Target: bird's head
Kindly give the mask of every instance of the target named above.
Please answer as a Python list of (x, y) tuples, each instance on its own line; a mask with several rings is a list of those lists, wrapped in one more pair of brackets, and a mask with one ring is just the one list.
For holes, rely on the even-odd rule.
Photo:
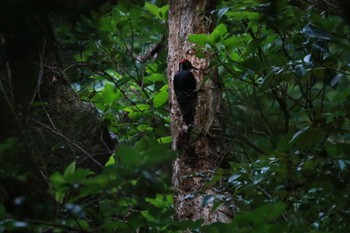
[(198, 69), (194, 67), (193, 67), (190, 61), (186, 59), (182, 59), (184, 60), (180, 60), (179, 65), (179, 69), (181, 70), (185, 70)]

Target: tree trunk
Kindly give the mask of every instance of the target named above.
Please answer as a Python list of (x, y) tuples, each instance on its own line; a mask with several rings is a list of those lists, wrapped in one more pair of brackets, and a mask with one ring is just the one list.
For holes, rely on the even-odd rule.
[[(222, 144), (223, 134), (222, 121), (219, 116), (221, 112), (221, 93), (217, 71), (210, 67), (210, 60), (209, 55), (205, 58), (197, 58), (193, 47), (194, 45), (187, 40), (190, 34), (207, 34), (211, 32), (212, 28), (212, 10), (216, 8), (217, 0), (210, 0), (206, 1), (198, 0), (170, 0), (169, 17), (168, 60), (168, 77), (171, 114), (171, 129), (173, 141), (173, 149), (178, 151), (178, 156), (173, 165), (173, 185), (175, 192), (174, 202), (178, 220), (194, 220), (203, 219), (205, 224), (216, 222), (229, 222), (232, 216), (232, 212), (228, 205), (222, 204), (217, 209), (212, 209), (213, 203), (212, 201), (219, 197), (218, 189), (217, 185), (207, 186), (206, 182), (212, 178), (222, 159)], [(198, 91), (198, 100), (197, 100), (194, 126), (190, 131), (184, 124), (173, 90), (173, 78), (178, 69), (179, 60), (187, 58), (198, 70), (193, 72), (196, 78)]]
[[(100, 171), (112, 152), (114, 145), (106, 129), (102, 124), (101, 118), (93, 105), (81, 102), (79, 98), (70, 85), (66, 77), (58, 57), (57, 46), (44, 6), (38, 6), (36, 1), (6, 1), (1, 5), (0, 26), (0, 110), (4, 112), (0, 114), (0, 144), (11, 146), (9, 151), (0, 150), (5, 153), (0, 155), (1, 168), (14, 170), (13, 177), (0, 176), (0, 201), (10, 205), (17, 196), (26, 197), (29, 205), (33, 206), (41, 202), (40, 198), (46, 199), (47, 179), (55, 171), (62, 170), (70, 163), (75, 160), (78, 165)], [(29, 176), (25, 182), (16, 179), (22, 175)], [(31, 214), (29, 209), (27, 215)]]

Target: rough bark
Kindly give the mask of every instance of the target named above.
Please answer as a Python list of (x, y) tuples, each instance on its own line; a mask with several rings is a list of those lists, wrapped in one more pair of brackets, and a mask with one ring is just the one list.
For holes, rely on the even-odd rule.
[[(218, 187), (210, 186), (206, 186), (206, 182), (212, 178), (216, 169), (220, 166), (223, 133), (222, 122), (220, 118), (221, 106), (221, 93), (219, 79), (216, 71), (210, 67), (210, 60), (209, 55), (205, 58), (197, 58), (195, 55), (194, 45), (187, 40), (189, 35), (194, 34), (207, 34), (211, 32), (213, 19), (211, 12), (217, 4), (217, 0), (210, 0), (206, 1), (198, 0), (170, 0), (169, 13), (168, 63), (169, 98), (171, 119), (172, 120), (171, 129), (173, 141), (173, 149), (178, 151), (178, 156), (173, 165), (173, 185), (175, 192), (174, 202), (178, 220), (194, 220), (203, 219), (205, 224), (216, 222), (228, 222), (232, 216), (232, 211), (228, 206), (223, 204), (214, 210), (211, 208), (213, 203), (203, 206), (203, 198), (213, 195), (212, 197), (217, 197), (218, 193)], [(178, 69), (178, 61), (185, 58), (189, 59), (194, 66), (199, 69), (193, 72), (197, 80), (198, 96), (194, 126), (192, 129), (188, 129), (184, 123), (173, 91), (173, 79), (174, 75)]]
[[(40, 203), (45, 199), (47, 187), (47, 179), (55, 171), (62, 170), (75, 159), (80, 167), (87, 167), (99, 172), (112, 152), (114, 145), (95, 107), (90, 104), (81, 102), (78, 96), (72, 89), (60, 63), (56, 46), (56, 42), (44, 6), (39, 7), (32, 1), (17, 2), (7, 1), (2, 6), (0, 21), (0, 108), (2, 112), (0, 116), (0, 143), (5, 143), (10, 138), (18, 138), (18, 143), (6, 154), (0, 154), (0, 158), (15, 169), (21, 174), (29, 175), (26, 182), (19, 181), (14, 177), (0, 176), (0, 202), (10, 205), (16, 197), (22, 196), (26, 198), (30, 206)], [(30, 209), (23, 212), (30, 215)]]

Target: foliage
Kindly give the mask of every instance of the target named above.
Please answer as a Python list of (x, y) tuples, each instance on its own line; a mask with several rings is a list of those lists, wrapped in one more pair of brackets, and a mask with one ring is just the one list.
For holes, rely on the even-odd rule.
[[(185, 229), (199, 232), (347, 232), (350, 220), (348, 196), (350, 192), (349, 181), (349, 122), (350, 90), (346, 87), (349, 83), (349, 27), (336, 13), (336, 8), (325, 1), (312, 4), (305, 1), (292, 1), (228, 0), (223, 2), (214, 13), (219, 19), (211, 35), (191, 35), (189, 40), (196, 44), (197, 57), (211, 55), (213, 69), (218, 69), (224, 84), (225, 114), (227, 122), (227, 139), (233, 147), (227, 148), (224, 158), (226, 165), (216, 171), (216, 175), (208, 185), (218, 182), (223, 183), (222, 195), (204, 197), (204, 206), (215, 202), (214, 207), (225, 201), (232, 202), (237, 214), (230, 224), (215, 223), (207, 226), (201, 226), (201, 221), (177, 222), (174, 218), (171, 187), (171, 162), (175, 155), (170, 148), (169, 115), (167, 107), (166, 51), (162, 50), (156, 59), (143, 60), (144, 55), (167, 36), (167, 5), (156, 1), (148, 2), (144, 5), (122, 1), (116, 6), (107, 4), (89, 16), (82, 16), (78, 23), (66, 21), (55, 22), (57, 38), (63, 48), (62, 56), (68, 76), (83, 100), (92, 102), (103, 116), (107, 126), (119, 141), (119, 146), (101, 174), (95, 174), (88, 170), (79, 168), (74, 162), (64, 171), (58, 171), (49, 178), (48, 194), (53, 201), (47, 209), (56, 209), (55, 215), (44, 220), (21, 218), (9, 212), (0, 204), (0, 231), (65, 232), (178, 232)], [(11, 138), (0, 145), (0, 163), (11, 163), (1, 154), (11, 155), (11, 151), (19, 148), (19, 139)], [(10, 176), (25, 182), (27, 170), (18, 168), (15, 173), (0, 167), (1, 176)]]
[[(221, 20), (210, 35), (191, 35), (190, 40), (198, 45), (198, 57), (209, 53), (216, 58), (212, 68), (217, 67), (225, 84), (224, 97), (226, 101), (230, 126), (226, 133), (233, 136), (232, 142), (235, 146), (230, 152), (228, 162), (231, 168), (227, 177), (228, 187), (232, 194), (234, 202), (239, 212), (248, 212), (246, 221), (256, 208), (268, 203), (284, 202), (287, 207), (279, 213), (278, 224), (272, 225), (276, 230), (266, 228), (254, 229), (254, 224), (249, 225), (250, 232), (346, 232), (349, 227), (348, 196), (350, 189), (348, 181), (349, 173), (349, 109), (349, 57), (348, 36), (349, 28), (342, 18), (334, 15), (336, 9), (325, 3), (311, 5), (302, 2), (276, 1), (261, 3), (261, 1), (226, 1), (217, 12)], [(244, 227), (237, 231), (247, 232)]]

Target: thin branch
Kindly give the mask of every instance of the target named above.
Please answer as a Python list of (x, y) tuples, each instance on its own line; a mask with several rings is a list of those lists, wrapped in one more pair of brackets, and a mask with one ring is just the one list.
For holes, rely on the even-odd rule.
[(47, 129), (52, 132), (58, 136), (62, 138), (72, 145), (78, 149), (84, 154), (88, 157), (100, 167), (103, 168), (105, 167), (85, 150), (77, 144), (67, 137), (60, 132), (56, 129), (54, 129), (47, 125), (35, 119), (32, 119), (32, 121), (33, 121)]
[(44, 225), (53, 227), (66, 229), (66, 230), (74, 232), (89, 233), (93, 231), (84, 230), (80, 227), (79, 229), (74, 228), (67, 225), (61, 224), (54, 222), (47, 221), (35, 219), (21, 218), (17, 217), (13, 217), (14, 220), (19, 221), (27, 222), (28, 223), (38, 225)]
[(114, 84), (120, 91), (125, 98), (140, 112), (144, 112), (136, 105), (136, 103), (131, 100), (122, 89), (119, 85), (115, 78), (110, 75), (105, 71), (92, 65), (89, 63), (82, 62), (78, 62), (73, 64), (72, 65), (65, 69), (65, 71), (75, 66), (85, 67), (91, 70), (96, 73), (105, 77), (110, 81), (114, 83)]

